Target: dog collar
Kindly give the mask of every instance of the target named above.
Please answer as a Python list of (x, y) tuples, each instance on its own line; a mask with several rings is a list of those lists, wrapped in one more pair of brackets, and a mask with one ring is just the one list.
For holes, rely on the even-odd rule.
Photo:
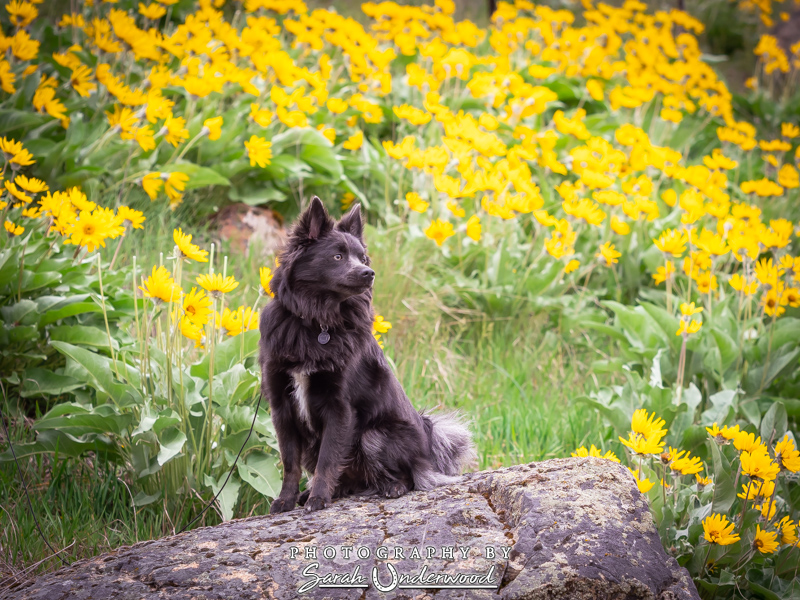
[(327, 344), (330, 340), (331, 336), (328, 332), (328, 327), (321, 325), (321, 331), (317, 338), (319, 343), (323, 345)]

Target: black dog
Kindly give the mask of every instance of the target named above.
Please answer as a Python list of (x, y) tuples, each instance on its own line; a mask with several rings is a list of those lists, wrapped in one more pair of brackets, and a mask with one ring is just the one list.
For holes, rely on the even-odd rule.
[[(351, 494), (376, 494), (395, 498), (413, 489), (424, 490), (453, 481), (474, 454), (470, 433), (455, 415), (422, 415), (413, 408), (372, 333), (372, 285), (375, 275), (366, 252), (360, 206), (356, 205), (337, 223), (329, 216), (320, 200), (315, 196), (292, 230), (270, 283), (276, 298), (262, 311), (260, 322), (260, 360), (262, 371), (262, 395), (269, 400), (284, 469), (284, 482), (280, 493), (271, 506), (271, 513), (287, 512), (305, 500), (306, 511), (327, 507), (333, 498)], [(311, 475), (310, 492), (298, 497), (302, 466)]]

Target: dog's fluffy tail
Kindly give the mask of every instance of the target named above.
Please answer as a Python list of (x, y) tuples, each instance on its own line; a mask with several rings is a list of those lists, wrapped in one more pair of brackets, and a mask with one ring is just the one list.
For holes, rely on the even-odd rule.
[(433, 469), (419, 469), (414, 472), (415, 489), (426, 490), (442, 485), (456, 482), (463, 468), (476, 459), (476, 455), (471, 434), (462, 417), (456, 412), (444, 414), (427, 414), (421, 413), (430, 442), (431, 452), (430, 457)]

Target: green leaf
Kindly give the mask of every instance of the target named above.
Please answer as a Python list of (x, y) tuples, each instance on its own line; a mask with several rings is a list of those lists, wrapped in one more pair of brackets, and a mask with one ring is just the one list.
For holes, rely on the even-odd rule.
[(334, 151), (331, 147), (314, 144), (310, 144), (303, 147), (300, 153), (300, 158), (317, 170), (328, 173), (336, 181), (341, 180), (344, 174), (343, 169)]
[(60, 395), (81, 387), (85, 384), (72, 377), (64, 375), (57, 374), (47, 369), (41, 368), (31, 368), (26, 370), (22, 382), (22, 388), (20, 391), (20, 397), (32, 397), (40, 395)]
[(116, 404), (120, 406), (128, 406), (134, 404), (140, 404), (142, 400), (141, 394), (137, 388), (131, 385), (117, 382), (112, 371), (112, 362), (109, 358), (82, 348), (60, 341), (52, 341), (51, 346), (74, 361), (84, 369), (85, 381), (94, 388), (111, 396)]
[(786, 409), (782, 402), (776, 401), (771, 405), (769, 409), (764, 415), (761, 421), (760, 431), (762, 440), (767, 444), (771, 440), (774, 442), (781, 439), (787, 430), (788, 426), (788, 419)]
[[(244, 341), (238, 336), (231, 337), (216, 345), (214, 355), (215, 365), (214, 369), (216, 373), (222, 373), (230, 369), (240, 361), (243, 341), (244, 349), (243, 359), (257, 354), (260, 335), (259, 330), (251, 330), (243, 333)], [(210, 354), (208, 352), (201, 361), (191, 367), (190, 371), (192, 376), (208, 379)]]
[[(53, 454), (57, 451), (60, 456), (71, 457), (80, 457), (83, 453), (91, 451), (108, 457), (118, 457), (118, 452), (115, 444), (106, 437), (91, 434), (78, 437), (56, 430), (45, 430), (38, 433), (36, 441), (22, 444), (14, 444), (14, 450), (18, 459), (26, 458), (42, 454)], [(5, 462), (13, 460), (10, 449), (0, 454), (0, 462)]]
[(134, 506), (139, 507), (146, 506), (160, 500), (162, 492), (161, 490), (157, 490), (155, 494), (148, 495), (143, 491), (139, 491), (133, 499)]
[(215, 496), (219, 493), (217, 500), (224, 520), (229, 520), (233, 518), (235, 506), (238, 500), (241, 482), (233, 473), (225, 485), (228, 474), (227, 472), (221, 475), (219, 479), (215, 481), (209, 474), (204, 474), (204, 483), (211, 488)]
[(184, 446), (187, 438), (184, 432), (174, 427), (164, 430), (159, 438), (160, 448), (157, 457), (158, 464), (162, 466), (180, 453)]
[(731, 476), (731, 467), (726, 457), (721, 453), (717, 444), (713, 440), (708, 442), (711, 448), (712, 461), (714, 472), (714, 493), (712, 503), (712, 512), (726, 514), (736, 499), (736, 494)]
[(164, 172), (182, 172), (189, 176), (189, 180), (185, 183), (185, 189), (188, 190), (214, 185), (227, 186), (231, 185), (230, 180), (213, 169), (186, 162), (159, 167)]
[(45, 326), (62, 319), (80, 314), (102, 312), (102, 307), (92, 302), (74, 302), (58, 308), (54, 310), (49, 310), (43, 314), (39, 322), (39, 326)]
[[(92, 326), (80, 325), (66, 325), (51, 328), (50, 331), (51, 340), (66, 342), (72, 344), (102, 348), (108, 348), (109, 338), (106, 331), (100, 329)], [(110, 339), (114, 350), (119, 350), (119, 343), (113, 338)]]
[(9, 306), (4, 306), (0, 308), (0, 314), (5, 322), (9, 324), (31, 324), (29, 323), (21, 323), (27, 318), (36, 315), (38, 308), (36, 302), (28, 299), (24, 299)]
[(722, 390), (709, 398), (711, 407), (702, 413), (700, 422), (703, 425), (709, 426), (716, 422), (721, 424), (726, 422), (729, 414), (734, 406), (734, 400), (737, 394), (736, 390)]
[(259, 451), (255, 451), (248, 455), (245, 461), (237, 463), (238, 472), (243, 481), (249, 484), (260, 493), (270, 499), (277, 497), (281, 487), (281, 476), (277, 467), (278, 461), (277, 457), (273, 455), (269, 455)]

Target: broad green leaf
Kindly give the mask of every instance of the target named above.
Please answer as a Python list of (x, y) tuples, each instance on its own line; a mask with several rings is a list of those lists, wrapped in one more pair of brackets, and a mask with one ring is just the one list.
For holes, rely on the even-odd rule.
[(149, 495), (143, 491), (139, 491), (133, 499), (134, 506), (139, 507), (146, 506), (155, 502), (161, 499), (162, 491), (157, 489), (156, 493)]
[(216, 482), (211, 475), (205, 474), (204, 479), (204, 484), (210, 487), (215, 496), (219, 494), (217, 499), (224, 520), (231, 520), (233, 517), (241, 486), (241, 482), (234, 472), (225, 484), (228, 472), (224, 472)]
[[(22, 444), (13, 444), (17, 459), (21, 459), (42, 454), (53, 454), (57, 451), (60, 456), (79, 457), (86, 452), (95, 452), (104, 456), (118, 456), (117, 446), (105, 436), (90, 434), (78, 437), (74, 436), (62, 431), (54, 430), (44, 430), (37, 434), (36, 441)], [(13, 460), (12, 452), (8, 449), (0, 455), (0, 462), (5, 462)]]
[(189, 190), (202, 187), (218, 185), (223, 186), (231, 186), (230, 180), (211, 168), (197, 165), (193, 163), (183, 162), (159, 167), (162, 172), (180, 172), (189, 176), (189, 180), (185, 183), (185, 189)]
[(726, 422), (730, 413), (734, 407), (734, 400), (737, 393), (736, 390), (722, 390), (709, 398), (710, 407), (701, 414), (700, 424), (709, 426), (716, 422), (721, 424)]
[[(260, 338), (259, 330), (251, 330), (243, 333), (244, 341), (238, 336), (230, 337), (215, 346), (214, 359), (214, 373), (222, 373), (229, 370), (235, 364), (241, 362), (241, 357), (247, 358), (256, 355)], [(193, 377), (208, 378), (209, 371), (210, 353), (206, 353), (202, 360), (191, 367), (190, 372)], [(245, 350), (242, 354), (242, 345)]]
[(11, 325), (18, 324), (30, 324), (29, 322), (23, 323), (23, 319), (27, 321), (33, 316), (37, 315), (37, 303), (28, 299), (24, 299), (16, 303), (8, 306), (4, 306), (0, 308), (0, 314), (5, 322)]
[[(52, 340), (66, 342), (71, 344), (101, 348), (108, 348), (109, 339), (107, 332), (96, 327), (84, 325), (64, 325), (62, 326), (54, 327), (50, 329), (50, 335)], [(112, 336), (111, 340), (112, 346), (115, 351), (119, 351), (119, 343)]]
[(762, 440), (766, 443), (773, 439), (773, 443), (782, 438), (788, 427), (788, 419), (786, 409), (782, 402), (776, 401), (771, 405), (769, 409), (764, 415), (761, 421), (760, 431)]
[(162, 432), (159, 438), (159, 442), (160, 448), (157, 457), (158, 464), (162, 466), (180, 453), (184, 446), (187, 438), (184, 432), (174, 427), (171, 427)]
[(57, 374), (45, 368), (32, 368), (26, 370), (22, 380), (22, 387), (20, 391), (20, 397), (32, 397), (40, 395), (60, 395), (86, 385), (72, 377)]
[(731, 466), (726, 457), (721, 453), (717, 444), (712, 440), (708, 442), (711, 449), (712, 461), (714, 472), (713, 478), (714, 482), (714, 491), (712, 503), (712, 512), (726, 514), (736, 499), (736, 493), (731, 476)]
[(273, 455), (269, 455), (259, 451), (255, 451), (248, 455), (244, 462), (237, 463), (238, 472), (242, 480), (249, 484), (261, 494), (271, 499), (278, 496), (281, 486), (281, 476), (277, 467), (278, 461), (277, 457)]
[(102, 308), (93, 302), (74, 302), (60, 307), (54, 310), (49, 310), (43, 314), (39, 322), (39, 326), (45, 326), (62, 319), (80, 314), (102, 312)]

